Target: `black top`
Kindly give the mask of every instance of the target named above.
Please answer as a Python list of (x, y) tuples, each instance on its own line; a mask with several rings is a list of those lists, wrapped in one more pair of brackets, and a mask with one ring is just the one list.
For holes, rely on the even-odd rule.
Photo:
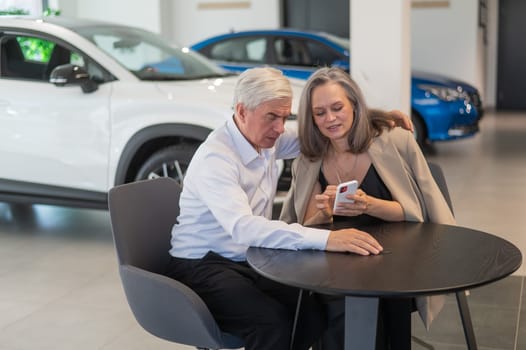
[[(389, 190), (384, 183), (372, 163), (359, 187), (367, 194), (380, 199), (388, 200), (392, 200), (392, 196)], [(372, 224), (376, 222), (382, 222), (382, 220), (378, 218), (370, 216), (366, 214), (352, 217), (348, 216), (333, 215), (333, 221), (346, 221), (357, 226)], [(322, 168), (320, 168), (318, 180), (321, 186), (322, 192), (324, 191), (328, 185), (326, 178), (323, 173)]]

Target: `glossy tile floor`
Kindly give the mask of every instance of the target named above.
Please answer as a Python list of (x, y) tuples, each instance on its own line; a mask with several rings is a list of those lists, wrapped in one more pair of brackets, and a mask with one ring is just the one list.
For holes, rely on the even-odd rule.
[[(103, 211), (85, 210), (46, 206), (20, 207), (0, 203), (0, 350), (57, 350), (176, 349), (181, 350), (194, 348), (165, 342), (149, 335), (137, 325), (127, 306), (117, 272), (108, 213)], [(494, 233), (512, 242), (526, 254), (526, 114), (488, 112), (481, 123), (481, 133), (474, 138), (446, 143), (439, 143), (427, 154), (428, 158), (440, 164), (445, 172), (455, 209), (456, 216), (460, 225)], [(526, 268), (524, 264), (517, 273), (496, 283), (472, 290), (469, 302), (479, 349), (526, 349), (526, 315), (524, 279)], [(451, 296), (445, 308), (427, 333), (416, 316), (413, 328), (413, 349), (466, 349), (455, 300)]]

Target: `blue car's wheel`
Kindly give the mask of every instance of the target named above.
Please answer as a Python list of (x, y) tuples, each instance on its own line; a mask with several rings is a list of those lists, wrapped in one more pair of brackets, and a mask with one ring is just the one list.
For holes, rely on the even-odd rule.
[(414, 135), (417, 142), (421, 148), (424, 146), (427, 140), (427, 130), (420, 116), (419, 116), (413, 112), (411, 115), (412, 122), (414, 127)]

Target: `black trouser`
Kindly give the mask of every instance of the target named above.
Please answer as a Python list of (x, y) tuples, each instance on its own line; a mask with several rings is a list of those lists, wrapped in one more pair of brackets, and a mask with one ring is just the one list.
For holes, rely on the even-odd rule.
[[(388, 299), (382, 298), (379, 303), (376, 348), (378, 350), (406, 350), (411, 348), (411, 311), (413, 311), (413, 299)], [(328, 328), (322, 337), (319, 343), (315, 346), (315, 350), (339, 350), (344, 349), (345, 311), (345, 301), (343, 297), (335, 296), (321, 295), (321, 299), (326, 306), (328, 323)]]
[[(411, 349), (411, 313), (413, 310), (413, 299), (409, 298), (394, 298), (392, 299), (380, 299), (379, 312), (379, 323), (377, 341), (377, 349), (396, 350), (407, 350)], [(380, 340), (385, 340), (383, 345)]]
[[(289, 350), (293, 323), (299, 293), (298, 289), (290, 287), (274, 282), (259, 275), (246, 262), (234, 262), (210, 251), (203, 259), (187, 259), (173, 258), (169, 268), (168, 275), (193, 289), (205, 302), (222, 330), (245, 339), (245, 350)], [(313, 296), (303, 295), (293, 346), (294, 349), (307, 349), (321, 336), (326, 324), (323, 308), (320, 302)]]

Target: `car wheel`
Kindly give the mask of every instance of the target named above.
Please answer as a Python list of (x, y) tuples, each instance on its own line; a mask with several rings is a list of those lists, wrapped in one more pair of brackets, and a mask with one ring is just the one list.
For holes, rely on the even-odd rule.
[(414, 127), (414, 136), (417, 142), (422, 149), (425, 145), (427, 139), (427, 135), (425, 126), (422, 120), (419, 116), (412, 113), (411, 119)]
[(181, 185), (191, 159), (197, 148), (197, 145), (181, 144), (164, 148), (152, 154), (142, 165), (137, 173), (135, 180), (153, 179), (160, 177), (170, 177), (176, 179)]

